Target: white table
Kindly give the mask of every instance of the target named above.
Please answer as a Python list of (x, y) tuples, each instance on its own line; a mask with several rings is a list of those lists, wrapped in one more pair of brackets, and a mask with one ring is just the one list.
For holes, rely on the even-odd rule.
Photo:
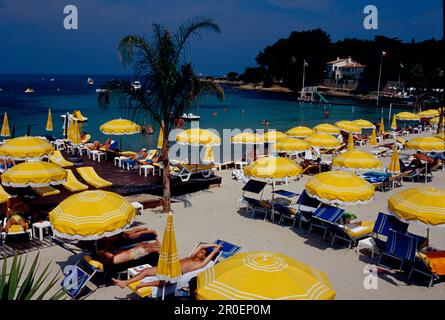
[(129, 159), (129, 157), (123, 156), (118, 156), (120, 157), (115, 157), (114, 160), (114, 165), (120, 167), (122, 167), (122, 161), (128, 159)]
[(136, 201), (131, 203), (133, 207), (137, 210), (137, 214), (141, 215), (143, 210), (144, 210), (144, 208), (142, 204)]
[(91, 152), (90, 150), (89, 156), (93, 161), (97, 161), (100, 162), (102, 157), (105, 159), (106, 159), (106, 153), (98, 150), (92, 150)]
[(368, 237), (359, 241), (356, 249), (358, 254), (360, 251), (360, 249), (367, 249), (371, 251), (371, 256), (373, 260), (374, 256), (375, 253), (380, 254), (380, 252), (375, 241), (372, 237)]
[[(44, 230), (52, 227), (49, 221), (44, 221), (42, 222), (37, 222), (32, 224), (34, 238), (38, 239), (41, 241), (42, 241), (44, 237), (43, 234)], [(38, 231), (38, 237), (37, 235), (36, 228)]]
[(143, 174), (142, 173), (142, 169), (144, 172), (144, 176), (147, 177), (148, 175), (148, 173), (151, 169), (153, 177), (155, 174), (155, 167), (152, 165), (140, 165), (139, 168), (139, 175)]

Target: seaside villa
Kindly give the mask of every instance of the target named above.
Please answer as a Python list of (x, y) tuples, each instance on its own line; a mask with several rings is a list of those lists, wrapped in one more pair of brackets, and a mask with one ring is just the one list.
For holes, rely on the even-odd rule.
[(348, 80), (360, 80), (362, 77), (364, 69), (366, 66), (354, 60), (350, 57), (341, 59), (339, 56), (337, 59), (333, 61), (328, 62), (326, 65), (326, 70), (327, 78), (337, 80), (343, 79)]

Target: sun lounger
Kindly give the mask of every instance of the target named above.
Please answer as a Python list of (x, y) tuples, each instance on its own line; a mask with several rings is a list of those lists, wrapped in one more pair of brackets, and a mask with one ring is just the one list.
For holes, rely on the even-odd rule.
[(428, 287), (433, 287), (434, 281), (438, 280), (445, 275), (445, 252), (432, 251), (432, 252), (421, 253), (419, 252), (416, 253), (416, 257), (408, 276), (408, 280), (410, 280), (414, 273), (419, 273), (429, 278)]
[(180, 178), (182, 182), (186, 182), (190, 180), (192, 174), (203, 174), (201, 175), (205, 178), (209, 178), (210, 177), (212, 173), (213, 165), (190, 164), (180, 163), (180, 162), (173, 165), (177, 168), (178, 168), (178, 171), (172, 171), (170, 175), (178, 177)]
[(334, 207), (324, 204), (317, 208), (317, 209), (312, 216), (309, 229), (309, 234), (313, 229), (315, 227), (324, 230), (323, 238), (325, 238), (326, 234), (328, 231), (329, 224), (334, 224), (339, 221), (344, 212), (344, 210), (340, 208)]
[[(266, 219), (267, 215), (271, 212), (273, 208), (271, 203), (267, 201), (262, 200), (262, 196), (264, 188), (267, 184), (267, 183), (260, 181), (255, 180), (251, 178), (245, 185), (242, 189), (243, 193), (242, 197), (239, 201), (239, 208), (241, 203), (246, 204), (246, 211), (252, 211), (252, 217), (254, 217), (256, 212), (264, 213), (265, 217), (263, 218)], [(256, 194), (260, 194), (260, 199), (256, 199), (251, 197), (244, 196), (246, 192), (248, 192)]]
[(66, 169), (67, 173), (67, 181), (61, 185), (63, 186), (63, 187), (72, 192), (74, 192), (86, 190), (88, 189), (88, 186), (82, 183), (77, 179), (71, 169)]
[(370, 221), (360, 221), (358, 222), (344, 225), (340, 224), (332, 224), (331, 230), (333, 231), (333, 235), (331, 243), (331, 247), (333, 246), (336, 239), (340, 239), (348, 243), (348, 247), (356, 246), (359, 240), (369, 237), (373, 232), (374, 222)]
[(60, 194), (60, 190), (54, 188), (50, 186), (47, 186), (43, 187), (32, 187), (32, 190), (37, 194), (42, 197), (45, 197)]
[(80, 168), (76, 168), (82, 179), (90, 185), (96, 188), (103, 188), (108, 187), (113, 185), (111, 182), (104, 179), (99, 176), (96, 172), (93, 167), (82, 167)]
[[(14, 238), (16, 239), (24, 236), (27, 240), (31, 240), (32, 238), (32, 228), (29, 227), (28, 230), (24, 231), (22, 226), (17, 225), (13, 225), (15, 226), (11, 226), (8, 232), (1, 232), (0, 234), (1, 242), (5, 242), (9, 238), (13, 239)], [(3, 220), (3, 227), (6, 227), (7, 221), (7, 220), (6, 216)]]
[(404, 263), (413, 263), (415, 259), (418, 243), (418, 239), (411, 235), (398, 232), (390, 229), (388, 240), (384, 249), (381, 254), (377, 265), (385, 267), (390, 268), (382, 263), (384, 257), (390, 258), (394, 260), (398, 260), (400, 263), (398, 271), (401, 271)]
[(302, 221), (310, 224), (312, 220), (312, 216), (319, 206), (321, 202), (318, 200), (309, 196), (305, 190), (303, 190), (298, 199), (296, 203), (297, 212), (293, 223), (290, 229), (293, 229), (297, 220), (299, 223), (299, 227), (302, 228)]
[(50, 160), (51, 162), (59, 165), (62, 167), (68, 167), (73, 166), (73, 163), (66, 160), (63, 156), (61, 152), (57, 150), (55, 150), (53, 154), (50, 158)]
[(69, 268), (65, 268), (66, 273), (61, 283), (62, 288), (72, 299), (77, 299), (82, 292), (87, 288), (93, 293), (98, 287), (91, 282), (98, 270), (95, 268), (85, 260), (81, 259), (79, 262)]

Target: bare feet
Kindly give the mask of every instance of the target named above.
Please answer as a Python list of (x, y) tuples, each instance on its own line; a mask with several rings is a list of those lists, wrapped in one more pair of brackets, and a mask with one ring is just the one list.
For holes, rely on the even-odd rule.
[(113, 284), (121, 288), (122, 289), (126, 287), (126, 282), (121, 280), (118, 280), (114, 278), (112, 278), (112, 280)]

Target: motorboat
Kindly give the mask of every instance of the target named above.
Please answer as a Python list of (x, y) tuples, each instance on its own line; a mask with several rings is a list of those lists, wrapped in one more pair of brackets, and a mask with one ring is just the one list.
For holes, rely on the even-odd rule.
[(25, 92), (26, 93), (28, 94), (35, 93), (35, 90), (31, 87), (30, 87), (26, 89)]
[(93, 85), (94, 84), (94, 80), (92, 78), (88, 77), (87, 82), (89, 85)]
[(138, 90), (142, 88), (142, 86), (140, 82), (138, 81), (134, 81), (132, 84), (133, 91), (134, 90)]
[(187, 120), (199, 120), (200, 118), (200, 116), (199, 115), (195, 115), (192, 113), (184, 113), (181, 117), (182, 119)]
[[(84, 122), (88, 121), (88, 118), (82, 115), (81, 111), (79, 110), (74, 110), (72, 114), (69, 114), (69, 119), (67, 120), (71, 121), (72, 120), (80, 122)], [(61, 117), (61, 118), (65, 120), (66, 116), (66, 114), (62, 114)]]

